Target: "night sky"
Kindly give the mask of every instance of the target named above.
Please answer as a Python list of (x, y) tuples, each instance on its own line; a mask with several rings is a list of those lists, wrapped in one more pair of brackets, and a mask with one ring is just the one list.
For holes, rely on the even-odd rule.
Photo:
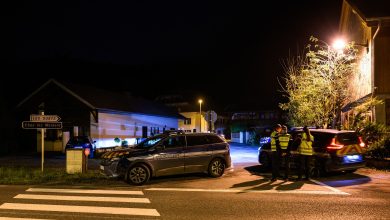
[(17, 103), (49, 78), (54, 78), (80, 84), (86, 84), (102, 88), (120, 91), (126, 90), (137, 96), (153, 99), (157, 96), (167, 94), (185, 94), (192, 98), (203, 97), (210, 108), (222, 109), (228, 105), (243, 109), (275, 109), (280, 99), (279, 87), (276, 78), (282, 74), (281, 61), (298, 50), (302, 50), (311, 34), (329, 42), (337, 33), (342, 0), (308, 1), (260, 1), (173, 1), (81, 1), (13, 1), (3, 9), (6, 17), (3, 27), (2, 73), (11, 76), (10, 80), (1, 80), (2, 96), (6, 98), (10, 104)]

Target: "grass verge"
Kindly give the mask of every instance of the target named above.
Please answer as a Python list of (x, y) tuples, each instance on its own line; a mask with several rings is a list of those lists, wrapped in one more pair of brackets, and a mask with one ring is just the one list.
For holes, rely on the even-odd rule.
[(113, 178), (109, 178), (101, 174), (96, 170), (91, 170), (85, 173), (71, 174), (67, 174), (64, 169), (56, 168), (51, 168), (45, 169), (43, 174), (40, 169), (35, 168), (21, 167), (0, 167), (0, 184), (12, 185), (25, 184), (45, 184), (52, 185), (50, 184), (61, 185), (89, 184), (100, 185), (104, 185), (123, 184), (123, 181)]

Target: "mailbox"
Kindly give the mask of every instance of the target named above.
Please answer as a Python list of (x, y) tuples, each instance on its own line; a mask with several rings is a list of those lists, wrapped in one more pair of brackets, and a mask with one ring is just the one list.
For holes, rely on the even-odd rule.
[(88, 159), (84, 151), (84, 149), (67, 149), (66, 152), (66, 172), (69, 174), (81, 173), (85, 173), (87, 169), (87, 159)]

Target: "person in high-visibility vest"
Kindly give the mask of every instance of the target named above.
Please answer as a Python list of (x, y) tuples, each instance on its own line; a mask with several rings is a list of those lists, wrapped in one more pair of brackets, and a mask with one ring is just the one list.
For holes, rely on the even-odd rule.
[(280, 133), (282, 128), (280, 124), (277, 124), (274, 129), (274, 130), (271, 134), (271, 142), (272, 160), (272, 177), (271, 181), (275, 181), (279, 176), (279, 161), (280, 147), (278, 138), (279, 134)]
[(287, 133), (287, 126), (283, 125), (282, 128), (282, 130), (278, 137), (279, 143), (281, 149), (280, 153), (281, 162), (284, 162), (285, 168), (284, 176), (284, 180), (288, 180), (288, 177), (290, 169), (290, 150), (289, 146), (290, 138), (290, 134)]
[(312, 143), (314, 142), (314, 138), (311, 134), (307, 126), (304, 126), (301, 141), (299, 148), (300, 160), (300, 166), (298, 175), (298, 179), (299, 181), (302, 177), (303, 170), (305, 173), (305, 180), (308, 180), (309, 178), (310, 165), (312, 158), (313, 152)]

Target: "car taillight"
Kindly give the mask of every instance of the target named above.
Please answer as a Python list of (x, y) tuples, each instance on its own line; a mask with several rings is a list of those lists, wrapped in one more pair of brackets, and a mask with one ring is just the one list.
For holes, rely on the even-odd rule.
[(334, 138), (332, 138), (332, 141), (330, 145), (326, 147), (328, 148), (326, 149), (336, 150), (341, 149), (345, 146), (341, 144), (336, 144), (336, 139)]
[(364, 142), (363, 141), (361, 136), (357, 137), (359, 138), (359, 146), (361, 147), (365, 147), (366, 146)]

